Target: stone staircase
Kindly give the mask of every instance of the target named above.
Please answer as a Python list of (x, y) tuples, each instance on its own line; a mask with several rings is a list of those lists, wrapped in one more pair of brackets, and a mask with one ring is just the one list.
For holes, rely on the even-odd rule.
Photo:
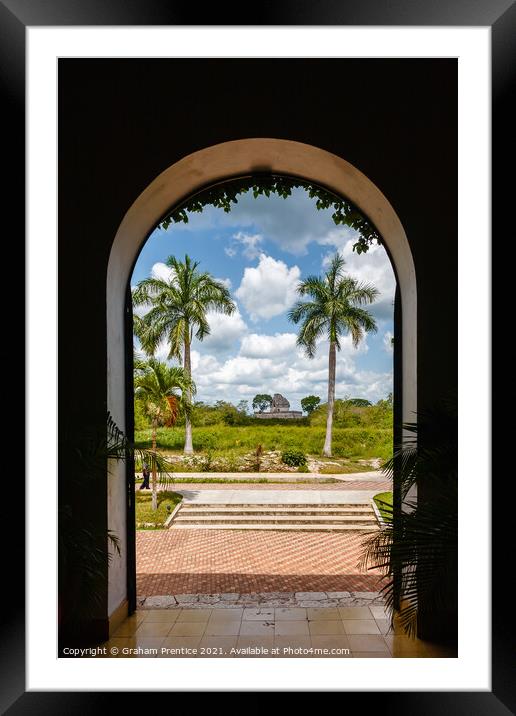
[(373, 509), (370, 503), (326, 504), (204, 504), (183, 502), (170, 523), (170, 529), (219, 529), (303, 531), (370, 531), (378, 529), (378, 523)]

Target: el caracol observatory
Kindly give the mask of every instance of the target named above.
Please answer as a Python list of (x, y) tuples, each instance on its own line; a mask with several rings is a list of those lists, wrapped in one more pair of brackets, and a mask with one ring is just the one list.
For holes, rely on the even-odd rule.
[(291, 411), (289, 401), (282, 395), (276, 392), (273, 397), (271, 406), (269, 412), (255, 412), (254, 417), (262, 419), (298, 419), (303, 417), (302, 411)]

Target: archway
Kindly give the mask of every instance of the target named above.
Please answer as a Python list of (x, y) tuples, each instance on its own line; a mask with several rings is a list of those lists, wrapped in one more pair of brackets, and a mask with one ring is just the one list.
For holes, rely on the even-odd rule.
[[(293, 176), (321, 185), (353, 202), (377, 228), (389, 253), (397, 276), (401, 306), (401, 403), (398, 407), (402, 421), (411, 421), (417, 406), (417, 365), (416, 361), (417, 309), (416, 277), (411, 251), (401, 222), (385, 196), (366, 176), (343, 159), (319, 148), (293, 141), (273, 139), (248, 139), (228, 142), (210, 147), (191, 154), (162, 172), (142, 193), (127, 212), (116, 234), (110, 255), (107, 277), (107, 349), (108, 409), (120, 427), (126, 430), (126, 304), (128, 285), (133, 266), (142, 244), (158, 222), (169, 209), (205, 186), (240, 176), (266, 172)], [(127, 483), (125, 465), (114, 465), (108, 484), (108, 526), (121, 537), (122, 559), (112, 560), (109, 571), (108, 611), (114, 624), (127, 613), (128, 578), (127, 557), (129, 546), (127, 540)]]

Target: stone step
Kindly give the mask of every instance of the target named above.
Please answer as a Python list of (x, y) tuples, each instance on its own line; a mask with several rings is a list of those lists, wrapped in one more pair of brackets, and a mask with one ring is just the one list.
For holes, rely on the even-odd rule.
[(265, 506), (242, 507), (238, 505), (210, 507), (190, 507), (187, 509), (181, 508), (181, 511), (189, 514), (222, 514), (243, 513), (247, 514), (262, 513), (268, 513), (274, 511), (275, 514), (317, 514), (321, 513), (330, 514), (368, 514), (372, 512), (371, 507), (332, 507), (328, 508), (323, 505), (318, 505), (310, 507), (291, 507), (287, 505), (280, 507), (276, 507), (272, 508)]
[(336, 509), (350, 509), (364, 511), (369, 511), (373, 508), (367, 503), (330, 503), (326, 504), (322, 503), (273, 503), (219, 503), (183, 502), (181, 506), (181, 511), (188, 510), (188, 511), (201, 509), (204, 510), (237, 509), (245, 510), (246, 509), (272, 510), (281, 509), (323, 509), (327, 510)]
[(233, 529), (312, 530), (332, 531), (339, 530), (353, 530), (370, 531), (378, 528), (377, 519), (370, 503), (336, 503), (328, 504), (314, 503), (278, 504), (260, 503), (250, 504), (186, 502), (182, 504), (169, 528), (176, 529)]
[(275, 523), (263, 524), (251, 524), (247, 523), (237, 524), (205, 524), (201, 525), (184, 523), (180, 524), (174, 522), (169, 529), (197, 529), (242, 530), (265, 530), (288, 531), (371, 531), (378, 528), (377, 525), (371, 524), (366, 525), (348, 524), (283, 524), (279, 525)]
[(251, 516), (243, 514), (229, 515), (222, 516), (218, 515), (183, 516), (179, 513), (174, 519), (174, 523), (181, 523), (202, 524), (209, 522), (227, 523), (246, 522), (258, 524), (259, 523), (270, 522), (296, 524), (311, 523), (332, 523), (336, 524), (343, 523), (376, 523), (376, 518), (373, 512), (370, 516), (334, 515), (275, 515), (265, 515)]

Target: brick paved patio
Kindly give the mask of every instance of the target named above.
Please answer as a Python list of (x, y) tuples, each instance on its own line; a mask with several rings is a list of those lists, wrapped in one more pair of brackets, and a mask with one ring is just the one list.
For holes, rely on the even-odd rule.
[(244, 593), (259, 592), (339, 591), (377, 591), (380, 587), (379, 575), (374, 572), (360, 573), (357, 568), (364, 535), (356, 532), (342, 533), (287, 533), (279, 531), (255, 532), (195, 529), (182, 531), (165, 530), (153, 531), (137, 531), (137, 595), (153, 595), (234, 592)]

